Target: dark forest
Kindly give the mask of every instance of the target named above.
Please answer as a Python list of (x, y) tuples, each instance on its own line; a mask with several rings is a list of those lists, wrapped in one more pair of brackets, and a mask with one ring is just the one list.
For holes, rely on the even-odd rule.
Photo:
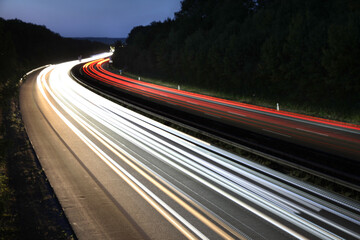
[(17, 88), (17, 84), (21, 76), (32, 69), (50, 63), (59, 63), (64, 61), (77, 59), (79, 55), (88, 55), (101, 52), (108, 51), (108, 46), (100, 43), (83, 40), (78, 40), (62, 37), (58, 34), (54, 33), (45, 27), (29, 23), (25, 23), (20, 20), (5, 20), (0, 17), (0, 100), (2, 104), (7, 104), (5, 99), (13, 95)]
[(359, 65), (360, 47), (360, 2), (355, 0), (243, 0), (184, 0), (181, 4), (181, 10), (175, 14), (174, 19), (168, 19), (163, 22), (154, 22), (147, 26), (137, 26), (131, 30), (124, 46), (119, 42), (113, 59), (115, 66), (129, 72), (155, 78), (161, 78), (179, 84), (186, 84), (209, 90), (225, 93), (231, 98), (243, 97), (260, 99), (267, 103), (284, 102), (298, 106), (313, 106), (346, 115), (350, 113), (359, 112), (360, 106), (360, 69)]
[(0, 239), (74, 239), (72, 231), (61, 209), (57, 204), (57, 199), (52, 191), (40, 165), (37, 163), (22, 122), (18, 104), (19, 80), (26, 72), (43, 65), (77, 59), (79, 55), (85, 56), (96, 53), (108, 51), (108, 45), (88, 41), (63, 38), (59, 35), (50, 31), (46, 27), (23, 22), (19, 20), (5, 20), (0, 17), (0, 141)]

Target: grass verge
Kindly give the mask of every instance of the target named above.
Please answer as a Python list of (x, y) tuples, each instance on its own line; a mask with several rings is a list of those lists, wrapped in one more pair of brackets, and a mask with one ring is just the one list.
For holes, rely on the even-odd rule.
[[(183, 132), (210, 143), (215, 146), (238, 155), (272, 169), (305, 182), (327, 190), (353, 200), (360, 202), (360, 192), (332, 181), (314, 175), (302, 170), (275, 162), (265, 158), (261, 157), (232, 145), (223, 142), (187, 128), (176, 124), (176, 123), (163, 120), (162, 118), (158, 118), (146, 113), (139, 111), (138, 109), (132, 108), (132, 110), (136, 111), (164, 124)], [(291, 110), (293, 106), (289, 106), (288, 109), (283, 109), (283, 110), (330, 119), (341, 121), (345, 121), (356, 124), (360, 122), (360, 114), (349, 118), (347, 117), (339, 117), (338, 113), (326, 111), (321, 111), (317, 115), (314, 108), (296, 106), (296, 111)], [(183, 90), (218, 97), (266, 107), (271, 107), (268, 103), (257, 100), (242, 99), (235, 97), (231, 98), (227, 95), (224, 95), (208, 91), (203, 91), (197, 88), (185, 86), (181, 86), (182, 91)], [(152, 83), (173, 88), (177, 88), (177, 85), (156, 79), (141, 77), (141, 81)], [(138, 75), (126, 72), (121, 75), (135, 79), (138, 79)], [(117, 74), (118, 74), (117, 70), (110, 68), (107, 69)], [(130, 107), (123, 104), (126, 107)]]
[(0, 153), (0, 184), (1, 188), (0, 193), (0, 239), (76, 239), (76, 238), (52, 189), (41, 167), (29, 141), (21, 118), (18, 100), (18, 86), (16, 85), (11, 96), (4, 99), (1, 110)]
[[(285, 111), (302, 114), (310, 116), (333, 120), (344, 122), (352, 124), (356, 124), (360, 125), (360, 112), (346, 113), (340, 113), (334, 110), (323, 107), (289, 103), (283, 103), (279, 102), (280, 109)], [(269, 108), (276, 109), (277, 102), (272, 102), (262, 99), (255, 97), (248, 97), (216, 91), (209, 90), (200, 88), (194, 86), (186, 85), (180, 85), (181, 90), (202, 94), (206, 95), (240, 102), (255, 105)], [(141, 81), (152, 83), (176, 89), (178, 88), (178, 85), (170, 82), (158, 79), (151, 78), (140, 76)], [(135, 74), (127, 72), (123, 72), (122, 76), (123, 75), (137, 80), (139, 76)], [(120, 73), (115, 69), (111, 67), (107, 69), (117, 74)]]

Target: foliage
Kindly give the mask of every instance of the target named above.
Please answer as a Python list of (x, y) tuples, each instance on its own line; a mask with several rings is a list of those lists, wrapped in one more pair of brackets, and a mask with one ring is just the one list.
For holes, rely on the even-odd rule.
[(75, 59), (80, 55), (88, 55), (107, 50), (108, 47), (104, 44), (81, 40), (65, 39), (42, 26), (22, 22), (18, 20), (5, 20), (0, 17), (0, 140), (0, 239), (74, 239), (70, 228), (65, 224), (67, 220), (62, 215), (61, 207), (57, 206), (57, 200), (51, 191), (45, 176), (36, 162), (26, 137), (18, 110), (15, 106), (20, 77), (30, 70), (41, 65)]
[(25, 72), (42, 65), (75, 59), (80, 55), (88, 55), (103, 51), (108, 50), (106, 45), (100, 43), (83, 40), (68, 39), (64, 38), (57, 34), (50, 31), (46, 27), (23, 22), (19, 20), (5, 20), (0, 17), (0, 103), (1, 101), (0, 109), (7, 104), (6, 100), (12, 97), (17, 88), (17, 84), (19, 79)]
[(96, 42), (84, 40), (65, 38), (62, 37), (58, 34), (52, 32), (44, 26), (35, 25), (30, 23), (25, 23), (18, 19), (10, 20), (5, 20), (0, 18), (0, 30), (6, 34), (5, 39), (1, 33), (2, 39), (1, 41), (6, 41), (7, 45), (1, 45), (4, 49), (8, 44), (11, 48), (15, 48), (15, 53), (7, 54), (7, 59), (2, 53), (1, 59), (8, 62), (9, 60), (18, 62), (18, 67), (33, 68), (41, 65), (75, 59), (80, 55), (87, 55), (96, 53), (96, 52), (108, 50), (106, 45)]
[(359, 111), (360, 105), (360, 71), (358, 58), (360, 49), (360, 4), (353, 0), (331, 0), (327, 1), (311, 0), (226, 0), (222, 1), (212, 0), (184, 0), (180, 11), (175, 14), (175, 18), (145, 26), (135, 27), (129, 34), (125, 46), (118, 46), (113, 57), (115, 66), (127, 71), (158, 78), (165, 78), (177, 84), (188, 84), (212, 90), (217, 90), (234, 95), (267, 100), (269, 102), (283, 102), (299, 105), (311, 105), (337, 111), (342, 114)]

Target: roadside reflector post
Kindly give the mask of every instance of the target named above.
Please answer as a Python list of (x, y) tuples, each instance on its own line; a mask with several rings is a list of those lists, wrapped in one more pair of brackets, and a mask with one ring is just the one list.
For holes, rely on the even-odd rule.
[(139, 82), (141, 79), (139, 76), (138, 78)]
[(279, 111), (279, 103), (277, 103), (276, 106), (277, 111)]
[(122, 74), (122, 70), (120, 68), (119, 72), (121, 76)]
[(178, 85), (178, 90), (180, 90), (180, 85)]

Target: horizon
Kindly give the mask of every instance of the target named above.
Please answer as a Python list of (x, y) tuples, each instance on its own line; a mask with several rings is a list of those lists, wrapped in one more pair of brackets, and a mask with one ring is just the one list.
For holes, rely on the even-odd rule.
[(128, 37), (95, 37), (89, 36), (87, 37), (65, 37), (68, 38), (72, 38), (85, 39), (94, 38), (98, 38), (113, 39), (125, 39)]
[(21, 19), (17, 18), (15, 18), (7, 19), (0, 16), (1, 19), (2, 17), (5, 21), (18, 20), (26, 24), (33, 24), (39, 26), (43, 26), (50, 31), (56, 34), (59, 34), (61, 37), (66, 38), (79, 38), (77, 39), (84, 38), (82, 39), (89, 38), (100, 38), (117, 39), (125, 39), (128, 37), (116, 37), (98, 36), (84, 36), (86, 37), (78, 36), (64, 36), (59, 33), (55, 31), (54, 31), (47, 26), (43, 24), (34, 23), (25, 21)]
[(44, 2), (40, 0), (34, 0), (30, 2), (23, 0), (2, 0), (0, 3), (0, 17), (6, 20), (17, 19), (27, 23), (32, 23), (38, 25), (44, 25), (50, 30), (66, 38), (85, 38), (89, 36), (96, 37), (121, 38), (126, 38), (132, 29), (137, 26), (144, 26), (156, 21), (164, 21), (169, 18), (174, 19), (174, 13), (181, 9), (181, 0), (158, 0), (150, 2), (145, 0), (130, 0), (118, 2), (115, 0), (105, 0), (100, 4), (95, 1), (88, 1), (82, 0), (74, 2), (67, 0), (56, 2)]

